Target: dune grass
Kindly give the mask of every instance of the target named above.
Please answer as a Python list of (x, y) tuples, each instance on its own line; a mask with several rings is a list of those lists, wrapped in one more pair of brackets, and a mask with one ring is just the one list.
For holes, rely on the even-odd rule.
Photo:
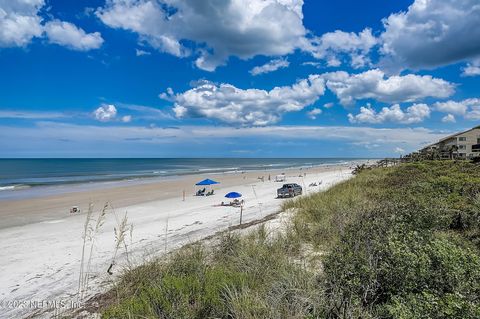
[(225, 234), (213, 249), (206, 248), (199, 244), (190, 245), (172, 256), (168, 262), (157, 261), (137, 268), (127, 273), (116, 287), (122, 287), (113, 293), (119, 302), (110, 306), (102, 315), (106, 318), (252, 318), (302, 318), (316, 315), (316, 306), (321, 298), (315, 284), (314, 274), (303, 267), (291, 262), (290, 258), (295, 256), (295, 242), (283, 235), (268, 239), (264, 230), (261, 228), (254, 233), (242, 238), (231, 233)]
[(128, 271), (110, 294), (109, 302), (103, 309), (103, 318), (480, 318), (480, 168), (468, 162), (424, 162), (364, 171), (352, 179), (337, 185), (325, 192), (299, 198), (285, 203), (284, 209), (295, 209), (296, 213), (287, 229), (279, 234), (267, 234), (263, 227), (248, 236), (240, 236), (230, 233), (225, 234), (215, 247), (204, 247), (199, 244), (183, 248), (166, 260), (159, 260)]

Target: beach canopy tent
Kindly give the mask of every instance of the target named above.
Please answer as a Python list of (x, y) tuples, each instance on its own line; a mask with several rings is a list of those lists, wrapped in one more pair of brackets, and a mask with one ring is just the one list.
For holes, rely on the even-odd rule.
[(207, 186), (215, 184), (219, 184), (220, 183), (213, 180), (209, 179), (206, 179), (201, 181), (195, 184), (198, 186)]
[(242, 194), (241, 194), (237, 192), (231, 192), (225, 195), (226, 198), (238, 198), (242, 197)]
[[(209, 186), (216, 184), (218, 184), (220, 183), (210, 179), (206, 179), (196, 183), (196, 186)], [(198, 196), (202, 196), (207, 195), (205, 196), (211, 195), (215, 194), (214, 193), (213, 189), (210, 190), (212, 191), (206, 192), (206, 188), (204, 187), (204, 188), (198, 191), (197, 191), (196, 195)]]

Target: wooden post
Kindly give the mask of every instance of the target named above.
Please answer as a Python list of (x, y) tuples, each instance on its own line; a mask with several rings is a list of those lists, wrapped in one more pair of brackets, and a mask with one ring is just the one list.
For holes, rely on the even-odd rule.
[(240, 226), (242, 224), (242, 220), (243, 210), (243, 205), (241, 205), (240, 208), (241, 208), (240, 213)]
[(167, 252), (167, 248), (168, 232), (168, 224), (169, 216), (167, 215), (166, 223), (165, 228), (165, 235), (164, 250), (165, 255)]
[(183, 192), (183, 201), (185, 201), (186, 193), (184, 189)]

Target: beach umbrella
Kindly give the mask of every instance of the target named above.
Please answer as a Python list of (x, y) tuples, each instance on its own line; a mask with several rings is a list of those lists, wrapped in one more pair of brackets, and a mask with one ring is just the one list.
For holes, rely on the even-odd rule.
[[(242, 194), (241, 194), (237, 192), (231, 192), (225, 195), (226, 198), (237, 198), (242, 197)], [(243, 200), (240, 206), (240, 225), (242, 224), (243, 206)]]
[(195, 184), (198, 186), (206, 186), (215, 184), (219, 184), (220, 183), (213, 180), (209, 179), (206, 179), (201, 181)]
[(242, 197), (242, 194), (241, 194), (237, 192), (230, 192), (224, 196), (227, 198), (237, 198)]

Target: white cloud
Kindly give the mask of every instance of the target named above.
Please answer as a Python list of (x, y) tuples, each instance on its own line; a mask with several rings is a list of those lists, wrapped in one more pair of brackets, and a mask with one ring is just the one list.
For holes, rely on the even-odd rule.
[(300, 64), (303, 66), (310, 66), (318, 68), (322, 65), (321, 64), (320, 62), (311, 61), (307, 61)]
[(82, 29), (77, 27), (73, 24), (65, 21), (53, 20), (45, 24), (45, 31), (50, 43), (53, 43), (67, 47), (74, 50), (82, 51), (86, 51), (94, 49), (98, 49), (102, 45), (104, 41), (99, 32), (89, 33), (88, 34)]
[(472, 64), (466, 64), (468, 65), (464, 68), (463, 69), (462, 76), (468, 77), (479, 76), (480, 74), (480, 66), (479, 66)]
[(356, 146), (359, 146), (368, 150), (372, 150), (377, 149), (381, 147), (381, 145), (377, 143), (373, 143), (368, 141), (362, 141), (358, 142), (353, 142), (349, 144)]
[(324, 108), (327, 108), (328, 109), (333, 107), (334, 105), (334, 103), (330, 102), (325, 104), (324, 103)]
[(386, 55), (383, 64), (398, 69), (416, 69), (431, 68), (461, 61), (469, 61), (480, 56), (480, 3), (476, 0), (415, 0), (407, 11), (394, 14), (383, 20), (385, 31), (380, 37), (382, 41), (382, 53)]
[(402, 154), (406, 152), (405, 151), (404, 149), (399, 147), (395, 147), (394, 149), (394, 153)]
[(39, 11), (45, 6), (45, 0), (0, 0), (0, 47), (23, 47), (28, 45), (35, 37), (39, 38), (46, 35), (51, 43), (55, 43), (69, 48), (75, 50), (87, 51), (87, 50), (99, 48), (103, 42), (101, 35), (97, 32), (87, 34), (85, 31), (71, 23), (57, 20), (47, 21), (46, 24)]
[(471, 106), (471, 108), (469, 112), (465, 115), (465, 118), (469, 120), (480, 120), (480, 104), (476, 104), (476, 105)]
[(267, 125), (279, 122), (283, 113), (299, 111), (318, 100), (324, 93), (325, 88), (323, 79), (317, 75), (311, 75), (308, 79), (304, 79), (291, 86), (276, 87), (269, 91), (257, 89), (241, 89), (229, 84), (222, 84), (218, 85), (208, 82), (199, 83), (196, 87), (179, 94), (161, 94), (160, 97), (175, 101), (173, 111), (178, 118), (194, 117), (203, 117), (234, 125)]
[(455, 116), (451, 114), (447, 114), (447, 115), (443, 117), (441, 121), (444, 123), (455, 123), (456, 121)]
[(315, 120), (319, 114), (320, 115), (322, 112), (322, 110), (318, 108), (314, 108), (308, 112), (307, 111), (307, 115), (310, 119)]
[(121, 120), (122, 122), (127, 123), (131, 122), (132, 118), (132, 116), (130, 115), (126, 115), (122, 117)]
[(69, 117), (66, 114), (58, 112), (47, 112), (25, 111), (19, 111), (7, 110), (1, 111), (0, 109), (0, 118), (5, 118), (28, 119), (53, 119)]
[[(444, 80), (428, 76), (410, 75), (386, 77), (382, 71), (375, 69), (363, 73), (350, 75), (346, 72), (336, 72), (317, 75), (312, 75), (307, 79), (302, 80), (293, 86), (277, 87), (270, 91), (255, 89), (241, 89), (229, 84), (216, 85), (210, 82), (202, 81), (194, 83), (195, 87), (180, 94), (174, 94), (172, 89), (159, 95), (160, 98), (174, 102), (173, 110), (177, 118), (189, 117), (193, 118), (200, 117), (217, 120), (221, 122), (238, 125), (270, 125), (279, 121), (284, 113), (303, 110), (303, 108), (316, 102), (318, 98), (324, 94), (325, 84), (339, 99), (342, 105), (352, 105), (356, 100), (371, 99), (383, 102), (397, 103), (402, 102), (414, 102), (429, 97), (447, 97), (454, 92), (455, 85)], [(419, 122), (429, 115), (430, 110), (425, 104), (417, 104), (407, 109), (407, 113), (402, 117), (395, 120), (400, 123), (414, 123)], [(392, 106), (391, 112), (382, 115), (393, 114), (399, 106)], [(325, 108), (332, 107), (333, 103), (326, 103)], [(420, 111), (429, 111), (425, 115)], [(369, 108), (364, 108), (365, 113)], [(378, 119), (373, 122), (378, 123)]]
[(459, 115), (461, 115), (465, 118), (469, 120), (480, 120), (480, 98), (471, 98), (466, 100), (458, 101), (454, 101), (450, 100), (445, 102), (438, 102), (433, 105), (437, 111)]
[(250, 70), (250, 73), (255, 76), (261, 74), (272, 72), (282, 68), (286, 68), (291, 64), (285, 59), (274, 59), (265, 64), (261, 66), (257, 66)]
[(113, 105), (103, 104), (93, 112), (94, 117), (99, 121), (105, 122), (110, 121), (115, 119), (117, 114), (117, 110), (115, 106)]
[(367, 123), (376, 124), (388, 122), (406, 124), (418, 123), (429, 117), (431, 112), (429, 107), (425, 104), (415, 104), (409, 107), (404, 112), (397, 103), (389, 107), (383, 107), (380, 112), (376, 112), (370, 105), (360, 108), (360, 113), (356, 115), (348, 114), (349, 121), (352, 123)]
[(307, 32), (303, 25), (303, 16), (302, 12), (303, 0), (241, 0), (219, 1), (212, 0), (198, 1), (192, 1), (170, 0), (165, 3), (155, 0), (108, 0), (104, 8), (97, 10), (96, 15), (108, 26), (132, 31), (138, 34), (140, 41), (145, 41), (158, 50), (180, 57), (187, 56), (192, 53), (181, 42), (190, 41), (196, 43), (200, 55), (196, 61), (196, 66), (204, 70), (213, 71), (218, 65), (223, 65), (230, 56), (235, 56), (245, 60), (257, 55), (281, 56), (291, 53), (296, 49), (305, 47), (308, 41), (304, 38)]
[(468, 105), (462, 101), (463, 102), (447, 101), (445, 102), (436, 102), (434, 105), (435, 109), (440, 112), (449, 113), (460, 115), (462, 115), (466, 114), (468, 107)]
[(26, 46), (35, 37), (40, 37), (43, 32), (43, 28), (41, 24), (42, 18), (38, 15), (39, 9), (45, 5), (44, 0), (31, 0), (27, 1), (13, 0), (0, 0), (0, 47), (5, 47)]
[[(117, 108), (124, 109), (138, 113), (139, 114), (134, 117), (138, 119), (151, 120), (172, 120), (176, 119), (172, 115), (154, 107), (141, 105), (129, 104), (121, 103), (117, 103)], [(173, 91), (170, 92), (173, 94)]]
[[(284, 126), (250, 127), (200, 126), (160, 127), (148, 127), (117, 125), (104, 126), (100, 125), (82, 125), (53, 122), (39, 122), (35, 127), (23, 127), (1, 126), (0, 130), (5, 133), (4, 138), (0, 139), (0, 148), (4, 150), (28, 147), (29, 151), (37, 149), (41, 151), (46, 147), (51, 150), (61, 146), (58, 142), (59, 137), (69, 140), (77, 144), (90, 145), (115, 145), (116, 150), (125, 143), (137, 143), (157, 145), (185, 143), (184, 145), (196, 144), (211, 145), (213, 139), (217, 141), (230, 141), (234, 138), (245, 138), (257, 141), (292, 141), (304, 140), (311, 141), (336, 141), (359, 145), (368, 143), (372, 147), (378, 146), (386, 150), (391, 149), (392, 145), (400, 145), (403, 149), (414, 150), (446, 136), (448, 132), (442, 134), (428, 129), (420, 128), (381, 128), (342, 126)], [(71, 146), (67, 151), (71, 155)], [(141, 147), (142, 151), (146, 151), (145, 147)]]
[(478, 98), (474, 98), (470, 99), (467, 99), (462, 102), (468, 106), (468, 110), (466, 114), (465, 113), (465, 118), (471, 120), (480, 120), (480, 99)]
[(140, 49), (136, 49), (136, 56), (140, 56), (151, 55), (151, 53)]
[(327, 61), (327, 66), (336, 67), (341, 65), (340, 57), (344, 54), (348, 55), (350, 58), (350, 64), (355, 68), (359, 68), (364, 67), (370, 64), (370, 60), (368, 56), (371, 49), (377, 44), (377, 40), (373, 35), (371, 29), (368, 28), (357, 34), (353, 32), (349, 33), (338, 30), (334, 32), (325, 33), (322, 36), (313, 38), (311, 51), (313, 56), (319, 59), (323, 59)]
[(414, 102), (429, 97), (445, 98), (451, 96), (455, 90), (455, 85), (442, 79), (436, 78), (426, 75), (423, 76), (411, 74), (400, 76), (397, 75), (388, 77), (381, 70), (376, 69), (357, 74), (349, 74), (343, 71), (328, 73), (321, 76), (327, 80), (326, 84), (329, 89), (336, 94), (342, 105), (352, 105), (356, 100), (367, 99), (374, 99), (378, 101), (390, 103), (409, 102)]

